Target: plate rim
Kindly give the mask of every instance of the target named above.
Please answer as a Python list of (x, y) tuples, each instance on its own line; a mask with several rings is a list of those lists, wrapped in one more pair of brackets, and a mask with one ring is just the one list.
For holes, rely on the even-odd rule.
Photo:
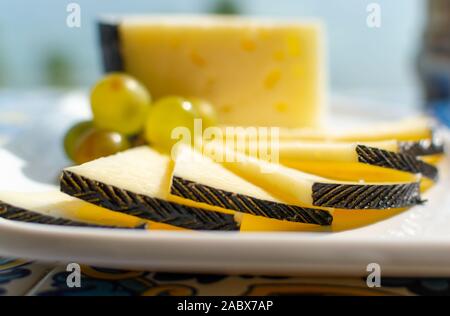
[[(383, 275), (400, 276), (450, 276), (450, 239), (443, 241), (436, 238), (429, 238), (413, 241), (403, 239), (391, 240), (387, 244), (385, 239), (363, 238), (355, 241), (346, 236), (330, 239), (321, 233), (315, 233), (299, 234), (295, 232), (248, 232), (241, 234), (229, 232), (197, 232), (169, 231), (133, 231), (120, 229), (79, 227), (59, 227), (50, 225), (15, 222), (0, 218), (0, 239), (8, 242), (0, 242), (0, 252), (4, 255), (45, 262), (74, 262), (85, 264), (131, 269), (144, 269), (154, 271), (221, 273), (248, 273), (253, 274), (268, 273), (278, 275), (318, 275), (363, 276), (367, 275), (367, 265), (372, 262), (380, 264)], [(334, 262), (329, 260), (330, 254), (336, 255)], [(420, 251), (422, 256), (415, 256)], [(318, 238), (311, 238), (312, 234)]]

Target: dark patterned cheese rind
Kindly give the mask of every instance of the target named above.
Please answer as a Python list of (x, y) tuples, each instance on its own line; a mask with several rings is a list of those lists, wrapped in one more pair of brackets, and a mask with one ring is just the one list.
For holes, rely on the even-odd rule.
[(313, 206), (340, 208), (345, 209), (386, 209), (407, 207), (423, 203), (420, 197), (420, 187), (419, 183), (394, 184), (390, 185), (375, 185), (353, 184), (314, 183), (312, 187)]
[(60, 180), (60, 187), (61, 191), (68, 194), (104, 208), (153, 221), (172, 225), (189, 229), (202, 230), (221, 230), (228, 231), (239, 230), (239, 225), (231, 214), (221, 213), (183, 205), (135, 193), (80, 176), (74, 173), (67, 171), (63, 171)]
[(443, 154), (445, 150), (443, 142), (440, 142), (434, 139), (430, 140), (412, 141), (402, 141), (398, 142), (399, 150), (400, 153), (409, 154), (415, 156), (423, 156), (432, 155)]
[(103, 67), (105, 72), (123, 71), (124, 68), (120, 50), (120, 37), (119, 28), (117, 24), (110, 23), (104, 22), (99, 22), (98, 25), (101, 49), (102, 53)]
[(63, 218), (44, 215), (40, 213), (27, 210), (23, 208), (17, 207), (5, 202), (0, 201), (0, 217), (8, 220), (31, 223), (64, 226), (86, 227), (105, 228), (135, 229), (146, 229), (147, 227), (146, 223), (141, 224), (137, 226), (133, 227), (110, 226), (106, 225), (90, 224), (78, 221), (69, 220)]
[(437, 180), (438, 174), (438, 170), (436, 167), (421, 160), (412, 155), (392, 152), (377, 148), (361, 145), (356, 145), (356, 152), (358, 156), (358, 161), (366, 164), (398, 170), (416, 174), (420, 173), (424, 176), (433, 180)]
[(254, 215), (295, 222), (322, 225), (331, 225), (333, 218), (331, 214), (324, 210), (310, 208), (306, 208), (298, 206), (285, 204), (259, 199), (245, 195), (222, 190), (174, 176), (172, 179), (171, 190), (171, 194), (199, 202), (205, 203), (211, 205)]

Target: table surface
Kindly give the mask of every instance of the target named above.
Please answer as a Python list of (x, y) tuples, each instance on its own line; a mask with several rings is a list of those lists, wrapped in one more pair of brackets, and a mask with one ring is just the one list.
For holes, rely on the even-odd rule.
[[(317, 294), (326, 295), (450, 295), (450, 278), (381, 278), (381, 287), (369, 289), (364, 278), (319, 278), (236, 275), (211, 275), (168, 273), (145, 271), (130, 271), (88, 266), (81, 266), (81, 288), (68, 288), (66, 281), (70, 272), (66, 272), (66, 264), (53, 265), (17, 259), (0, 257), (0, 295), (137, 295), (291, 295)], [(25, 112), (29, 115), (42, 115), (42, 109), (52, 99), (61, 97), (61, 93), (48, 92), (37, 94), (31, 93), (21, 94), (10, 92), (0, 94), (0, 146), (4, 144), (18, 132), (17, 127), (26, 123), (29, 118), (20, 115)], [(32, 175), (45, 183), (47, 173)], [(87, 113), (78, 113), (69, 120), (86, 117)], [(28, 106), (26, 111), (17, 111), (19, 106), (25, 106), (31, 103), (33, 107)], [(52, 146), (60, 150), (59, 146)]]
[(63, 296), (97, 295), (116, 296), (135, 296), (174, 295), (193, 296), (197, 295), (230, 296), (255, 295), (259, 296), (274, 295), (407, 295), (450, 295), (450, 278), (381, 278), (381, 287), (369, 288), (364, 278), (319, 278), (285, 277), (238, 275), (214, 275), (167, 273), (146, 271), (130, 271), (88, 266), (81, 266), (81, 287), (68, 288), (67, 282), (70, 272), (66, 272), (67, 264), (51, 265), (17, 259), (0, 258), (0, 295)]

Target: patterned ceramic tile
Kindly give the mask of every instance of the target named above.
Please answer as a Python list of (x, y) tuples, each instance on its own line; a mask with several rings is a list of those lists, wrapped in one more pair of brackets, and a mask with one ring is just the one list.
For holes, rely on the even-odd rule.
[(17, 259), (0, 258), (0, 296), (5, 295), (9, 296), (14, 295), (24, 295), (42, 279), (49, 271), (49, 266)]
[(81, 287), (69, 288), (66, 281), (70, 273), (66, 271), (66, 266), (51, 267), (47, 265), (16, 259), (0, 258), (0, 295), (71, 296), (89, 296), (93, 295), (114, 296), (123, 296), (178, 295), (187, 296), (202, 295), (221, 296), (228, 295), (232, 296), (251, 295), (263, 296), (268, 295), (423, 295), (450, 295), (450, 278), (383, 278), (381, 288), (368, 288), (363, 278), (310, 278), (236, 275), (232, 276), (227, 275), (187, 274), (123, 270), (85, 266), (81, 266)]
[(368, 288), (364, 280), (359, 278), (316, 278), (253, 276), (241, 275), (237, 276), (190, 274), (164, 273), (110, 269), (86, 266), (81, 267), (82, 275), (80, 288), (69, 288), (65, 282), (69, 273), (65, 271), (65, 267), (61, 266), (51, 271), (42, 282), (29, 293), (29, 295), (47, 296), (52, 295), (61, 296), (84, 295), (130, 296), (161, 295), (209, 295), (216, 296), (229, 295), (233, 296), (248, 295), (303, 295), (307, 294), (324, 295), (409, 295), (413, 294), (403, 283), (393, 284), (375, 289)]

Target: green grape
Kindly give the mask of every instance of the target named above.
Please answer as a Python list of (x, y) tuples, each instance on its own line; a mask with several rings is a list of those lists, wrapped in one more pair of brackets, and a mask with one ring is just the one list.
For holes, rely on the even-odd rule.
[(74, 160), (77, 164), (81, 164), (101, 157), (108, 156), (127, 149), (130, 148), (130, 144), (126, 136), (117, 132), (93, 129), (87, 133), (78, 141), (74, 151)]
[(208, 127), (217, 126), (218, 122), (217, 114), (214, 108), (211, 103), (203, 99), (195, 98), (190, 98), (189, 100), (197, 111), (199, 115), (199, 116), (202, 120), (202, 125), (203, 129), (204, 129)]
[(93, 88), (91, 94), (91, 106), (94, 118), (94, 122), (97, 128), (114, 131), (127, 135), (131, 135), (137, 133), (143, 128), (151, 102), (151, 97), (147, 89), (139, 82), (132, 77), (128, 75), (120, 73), (111, 73), (102, 78)]
[(69, 159), (74, 160), (74, 150), (76, 145), (80, 138), (82, 138), (87, 132), (93, 128), (93, 124), (92, 121), (82, 121), (77, 123), (70, 128), (65, 135), (63, 143), (64, 145), (64, 149), (66, 154)]
[(172, 130), (178, 127), (185, 127), (189, 129), (191, 138), (194, 138), (194, 119), (199, 117), (198, 113), (191, 103), (182, 97), (171, 96), (160, 99), (153, 104), (149, 112), (145, 128), (145, 135), (148, 142), (153, 145), (162, 149), (170, 150), (173, 145), (180, 140), (172, 139)]

